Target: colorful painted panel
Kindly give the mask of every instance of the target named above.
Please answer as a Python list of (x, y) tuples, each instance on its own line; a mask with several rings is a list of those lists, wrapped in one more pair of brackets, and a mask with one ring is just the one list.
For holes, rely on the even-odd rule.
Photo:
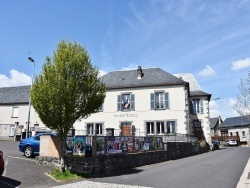
[(73, 139), (73, 155), (85, 156), (85, 151), (86, 137), (84, 136), (74, 136)]

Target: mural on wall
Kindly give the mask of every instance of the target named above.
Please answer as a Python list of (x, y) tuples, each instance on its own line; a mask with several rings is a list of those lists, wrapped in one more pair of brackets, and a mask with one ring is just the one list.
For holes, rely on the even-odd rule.
[(104, 148), (105, 146), (105, 137), (96, 137), (96, 152), (97, 156), (99, 154), (105, 154)]
[(83, 155), (85, 155), (85, 151), (86, 137), (84, 136), (74, 136), (73, 139), (73, 155), (85, 156)]

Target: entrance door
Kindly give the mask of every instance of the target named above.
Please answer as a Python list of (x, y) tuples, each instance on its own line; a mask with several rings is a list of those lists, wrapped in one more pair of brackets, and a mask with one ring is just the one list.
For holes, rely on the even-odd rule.
[(121, 125), (121, 136), (131, 136), (131, 127), (132, 123), (130, 122), (122, 122)]

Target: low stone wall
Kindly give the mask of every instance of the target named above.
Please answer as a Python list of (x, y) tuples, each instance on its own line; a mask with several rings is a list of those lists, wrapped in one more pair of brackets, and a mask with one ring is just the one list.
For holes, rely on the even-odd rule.
[[(165, 161), (178, 159), (195, 155), (207, 152), (208, 150), (205, 146), (205, 148), (200, 147), (198, 143), (181, 143), (175, 142), (177, 143), (166, 143), (165, 145), (166, 151), (154, 151), (135, 153), (123, 153), (108, 155), (102, 155), (91, 157), (67, 156), (65, 163), (68, 169), (70, 169), (74, 172), (83, 173), (87, 173), (91, 175), (108, 174), (112, 172), (147, 165), (161, 162)], [(41, 157), (37, 156), (36, 159), (37, 164), (52, 165), (56, 166), (60, 164), (60, 159), (55, 157), (56, 158), (50, 157)]]

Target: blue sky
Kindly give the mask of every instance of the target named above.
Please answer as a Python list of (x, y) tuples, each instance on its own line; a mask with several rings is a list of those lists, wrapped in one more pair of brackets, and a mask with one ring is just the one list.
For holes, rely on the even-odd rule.
[(11, 0), (0, 0), (0, 87), (26, 85), (31, 84), (32, 70), (32, 64), (26, 57), (31, 56), (36, 62), (35, 74), (39, 74), (47, 55), (52, 56), (57, 45), (62, 39), (75, 40), (86, 48), (92, 60), (92, 64), (98, 67), (101, 73), (124, 69), (133, 69), (140, 65), (144, 68), (159, 67), (172, 74), (183, 73), (192, 73), (204, 91), (212, 94), (212, 99), (220, 97), (220, 100), (211, 100), (210, 117), (222, 116), (223, 120), (228, 117), (234, 117), (239, 115), (232, 108), (238, 91), (238, 87), (241, 78), (245, 79), (250, 68), (250, 0), (209, 1), (191, 0), (132, 0), (83, 0), (66, 1), (62, 0), (25, 1)]

